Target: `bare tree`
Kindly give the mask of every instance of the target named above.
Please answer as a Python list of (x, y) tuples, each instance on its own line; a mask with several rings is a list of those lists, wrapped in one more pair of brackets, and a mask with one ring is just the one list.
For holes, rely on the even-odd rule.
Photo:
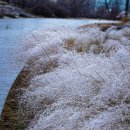
[(63, 0), (65, 1), (61, 0), (57, 0), (57, 4), (59, 4), (63, 6), (68, 9), (69, 9), (69, 10), (71, 14), (69, 14), (73, 17), (76, 17), (81, 16), (82, 13), (85, 8), (85, 11), (87, 7), (88, 9), (88, 4), (86, 4), (90, 2), (90, 0)]
[(105, 0), (105, 4), (107, 13), (109, 14), (110, 12), (110, 7), (109, 7), (112, 1), (112, 0), (107, 1), (109, 0)]
[(25, 4), (26, 0), (22, 0), (22, 7), (25, 8)]
[(126, 10), (125, 8), (126, 14), (126, 18), (128, 15), (129, 6), (130, 2), (129, 4), (130, 0), (126, 0)]

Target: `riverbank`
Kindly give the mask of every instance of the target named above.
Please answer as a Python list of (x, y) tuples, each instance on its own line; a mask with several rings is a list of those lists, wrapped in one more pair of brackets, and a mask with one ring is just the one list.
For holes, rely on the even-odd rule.
[(8, 17), (15, 18), (23, 17), (26, 18), (31, 18), (35, 16), (32, 15), (28, 12), (20, 8), (13, 5), (9, 4), (6, 2), (0, 1), (0, 18)]
[(56, 30), (52, 28), (48, 30), (35, 32), (31, 38), (31, 42), (26, 43), (21, 51), (21, 57), (25, 58), (28, 61), (26, 66), (14, 84), (7, 99), (2, 116), (3, 123), (1, 121), (2, 130), (15, 129), (24, 130), (27, 126), (29, 130), (39, 129), (37, 130), (47, 129), (51, 130), (60, 128), (63, 129), (92, 129), (96, 130), (105, 129), (127, 129), (130, 123), (128, 111), (129, 99), (129, 74), (130, 54), (129, 50), (130, 38), (130, 24), (125, 25), (103, 26), (83, 26), (76, 30), (71, 28), (66, 30), (61, 28)]
[(3, 18), (5, 19), (0, 19), (0, 59), (0, 82), (0, 105), (0, 116), (7, 96), (11, 87), (14, 82), (14, 81), (23, 67), (22, 63), (17, 65), (15, 64), (19, 62), (14, 59), (15, 57), (15, 56), (11, 54), (15, 54), (13, 49), (14, 47), (16, 51), (18, 46), (18, 48), (20, 47), (19, 44), (21, 45), (19, 42), (25, 38), (25, 34), (27, 36), (32, 32), (36, 30), (43, 30), (46, 28), (51, 26), (56, 27), (63, 26), (61, 27), (67, 28), (70, 26), (71, 28), (75, 28), (82, 25), (87, 24), (98, 23), (115, 22), (117, 21), (113, 21), (101, 20), (103, 21), (88, 19), (59, 19), (33, 18), (26, 19), (26, 18), (13, 19), (11, 18)]
[[(10, 130), (8, 129), (15, 130), (22, 130), (27, 127), (27, 125), (29, 121), (27, 119), (28, 111), (24, 110), (24, 106), (20, 106), (19, 101), (20, 96), (23, 95), (24, 89), (27, 89), (29, 85), (30, 77), (31, 79), (29, 71), (25, 69), (23, 69), (17, 78), (12, 87), (7, 98), (4, 106), (2, 115), (0, 121), (0, 129), (3, 130)], [(30, 114), (28, 119), (32, 119)], [(27, 115), (25, 115), (25, 111), (26, 113)]]

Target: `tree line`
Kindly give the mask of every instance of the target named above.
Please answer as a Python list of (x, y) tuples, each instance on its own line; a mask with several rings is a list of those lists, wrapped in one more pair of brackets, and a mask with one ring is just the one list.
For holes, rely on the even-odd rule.
[(95, 7), (92, 5), (96, 3), (91, 1), (96, 1), (94, 0), (3, 0), (5, 1), (21, 7), (27, 9), (33, 13), (33, 14), (40, 15), (47, 17), (86, 17), (90, 15), (94, 15), (94, 11), (93, 7)]
[[(64, 18), (69, 17), (89, 17), (93, 18), (102, 17), (115, 17), (119, 12), (119, 0), (115, 0), (114, 8), (112, 13), (110, 9), (110, 4), (111, 4), (113, 0), (104, 0), (104, 7), (103, 5), (100, 9), (96, 10), (95, 9), (96, 4), (96, 0), (5, 0), (6, 2), (15, 4), (16, 5), (29, 10), (32, 13), (36, 15), (39, 15), (47, 17), (60, 17)], [(127, 2), (129, 1), (127, 0), (126, 0)]]

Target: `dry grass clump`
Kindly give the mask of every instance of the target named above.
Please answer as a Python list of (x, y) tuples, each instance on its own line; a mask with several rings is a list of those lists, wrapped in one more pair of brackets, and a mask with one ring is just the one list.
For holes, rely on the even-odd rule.
[(72, 52), (72, 50), (77, 52), (78, 53), (84, 53), (93, 52), (94, 54), (98, 54), (102, 52), (103, 47), (97, 39), (97, 41), (93, 41), (89, 40), (91, 41), (86, 41), (78, 40), (74, 38), (69, 38), (65, 40), (64, 47), (65, 48), (68, 50), (71, 50)]
[(105, 23), (97, 24), (85, 25), (80, 27), (80, 29), (86, 29), (91, 28), (89, 29), (93, 28), (98, 27), (102, 30), (100, 31), (105, 31), (112, 26), (122, 26), (123, 24), (123, 22), (120, 22), (116, 23)]
[(93, 52), (94, 54), (98, 54), (102, 51), (104, 42), (105, 42), (105, 33), (101, 31), (100, 30), (100, 29), (96, 27), (91, 29), (90, 28), (86, 28), (86, 30), (82, 31), (82, 29), (78, 32), (80, 33), (79, 35), (81, 36), (77, 36), (69, 37), (65, 39), (64, 40), (64, 48), (68, 49), (66, 50), (71, 50), (75, 51), (79, 53), (86, 53)]
[(40, 59), (34, 60), (36, 58), (29, 60), (28, 63), (31, 63), (29, 67), (30, 73), (30, 74), (36, 76), (34, 75), (39, 75), (47, 73), (54, 70), (54, 69), (58, 67), (58, 59), (56, 58), (50, 59), (52, 60), (46, 59), (44, 59), (40, 61)]
[(75, 39), (73, 38), (67, 38), (69, 39), (65, 40), (65, 45), (63, 46), (67, 49), (72, 50), (74, 48), (75, 44)]

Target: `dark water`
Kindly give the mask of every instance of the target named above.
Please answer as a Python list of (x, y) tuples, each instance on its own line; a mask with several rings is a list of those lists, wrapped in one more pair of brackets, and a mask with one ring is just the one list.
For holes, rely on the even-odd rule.
[(68, 26), (75, 27), (86, 24), (99, 23), (105, 23), (112, 22), (113, 24), (113, 21), (109, 21), (105, 20), (101, 21), (97, 20), (85, 19), (80, 19), (76, 20), (72, 19), (50, 19), (40, 18), (34, 19), (36, 18), (28, 19), (10, 19), (6, 18), (8, 19), (0, 19), (0, 114), (9, 91), (12, 85), (19, 73), (22, 68), (22, 64), (21, 66), (16, 66), (16, 63), (15, 65), (14, 60), (10, 52), (15, 48), (13, 47), (18, 46), (19, 40), (21, 36), (22, 35), (30, 32), (36, 30), (43, 29), (48, 26), (54, 27), (57, 26)]

